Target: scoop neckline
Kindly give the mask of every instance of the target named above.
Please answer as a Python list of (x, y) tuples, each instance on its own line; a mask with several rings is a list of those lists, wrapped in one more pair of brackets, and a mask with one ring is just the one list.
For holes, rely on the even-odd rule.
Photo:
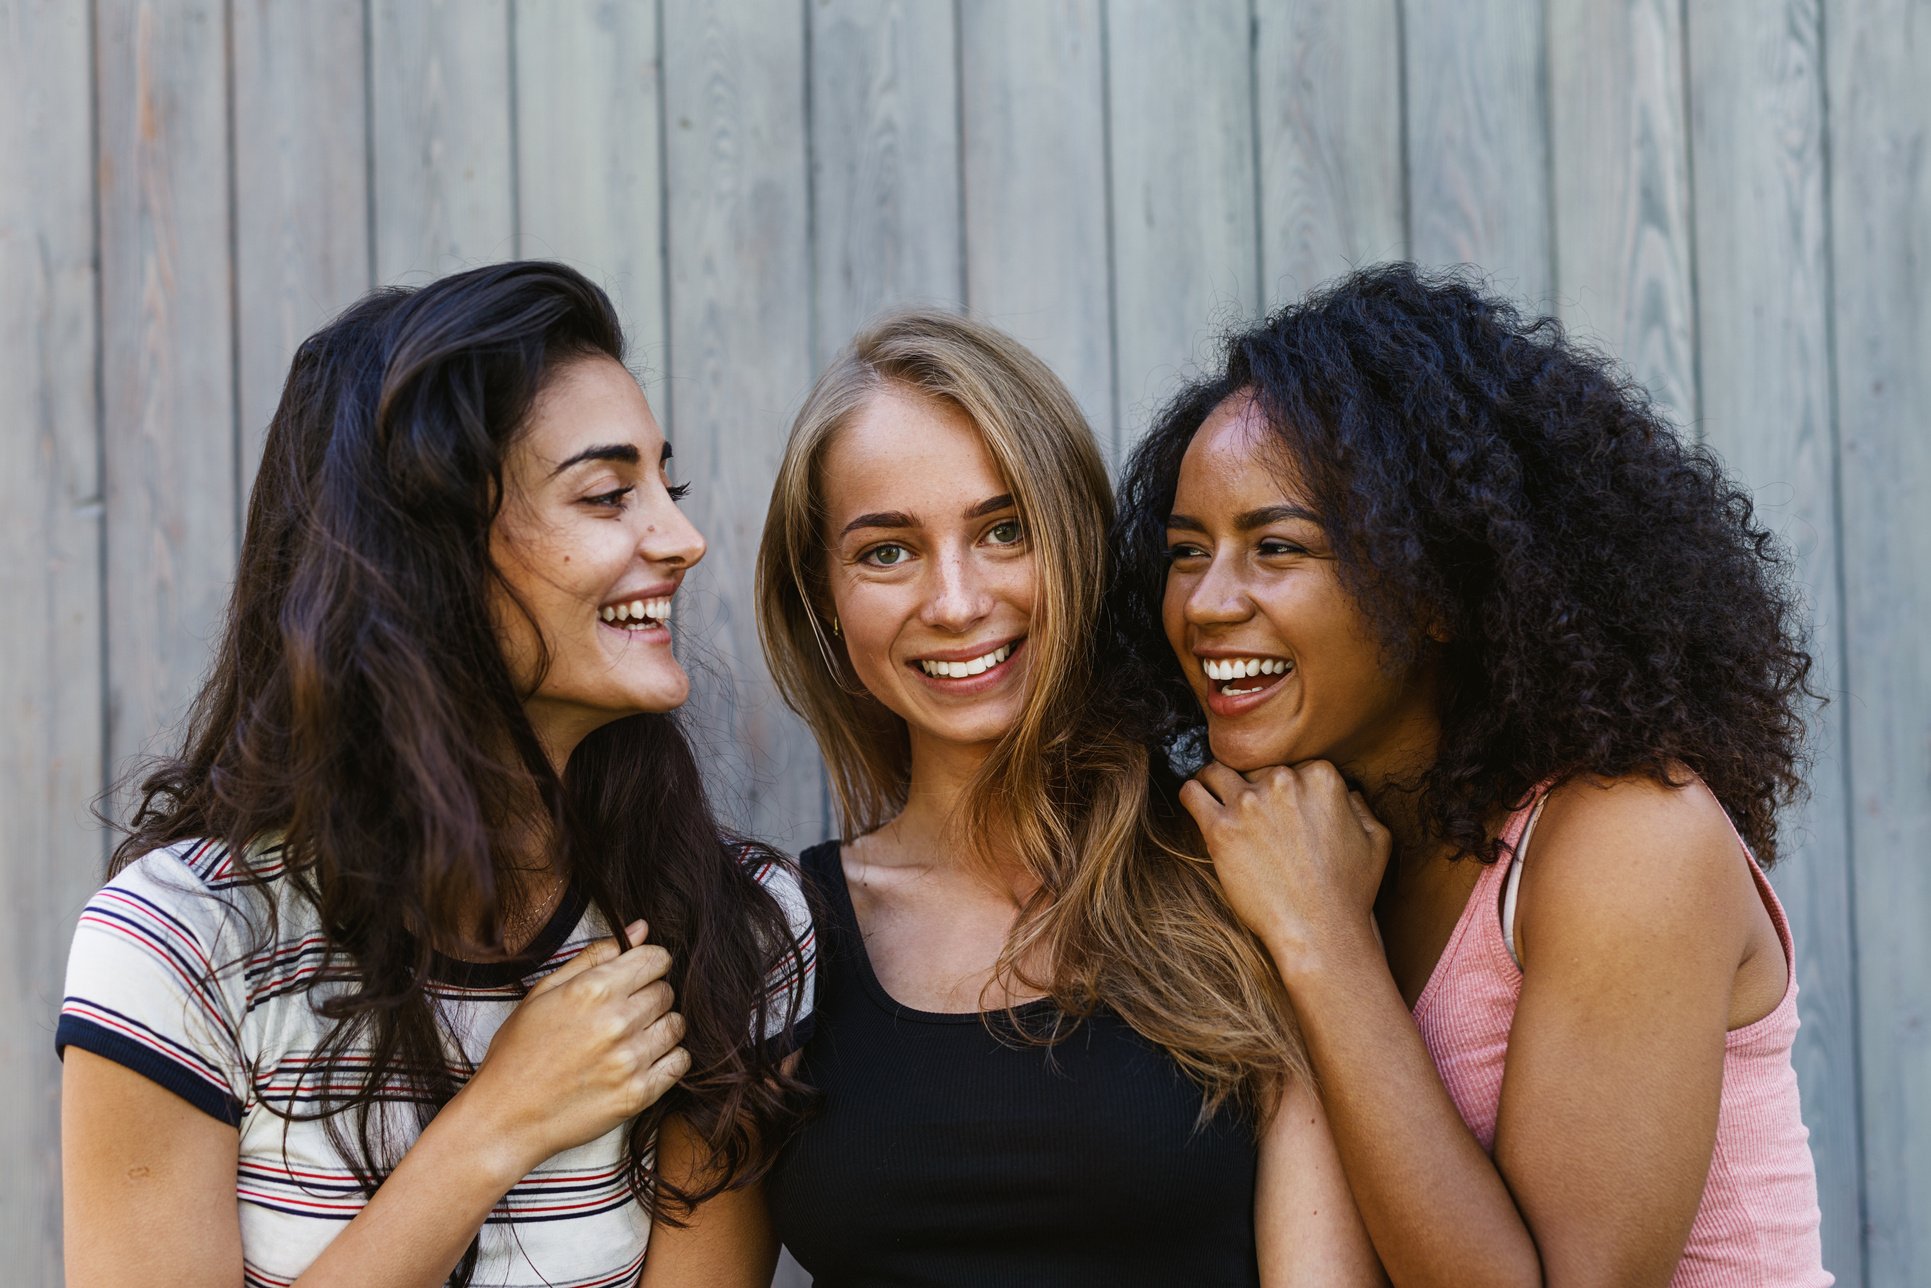
[(482, 962), (455, 957), (431, 947), (431, 976), (440, 983), (467, 989), (496, 989), (518, 985), (541, 969), (564, 943), (583, 917), (589, 902), (583, 888), (573, 880), (567, 884), (557, 907), (535, 936), (516, 955), (498, 960)]
[(895, 1017), (931, 1024), (981, 1024), (1006, 1021), (1008, 1015), (1021, 1017), (1044, 1012), (1055, 1005), (1050, 995), (1029, 999), (1011, 1007), (991, 1011), (945, 1012), (922, 1010), (899, 1001), (886, 990), (876, 975), (849, 890), (842, 863), (843, 838), (831, 838), (815, 846), (801, 858), (821, 856), (831, 879), (826, 881), (834, 915), (840, 924), (850, 931), (860, 980), (872, 1001)]

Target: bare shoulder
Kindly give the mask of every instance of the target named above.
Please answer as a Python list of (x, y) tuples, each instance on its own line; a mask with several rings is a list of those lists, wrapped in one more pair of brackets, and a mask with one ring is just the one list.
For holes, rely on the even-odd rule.
[(1565, 939), (1587, 928), (1591, 937), (1675, 938), (1693, 933), (1742, 946), (1765, 913), (1735, 834), (1720, 804), (1701, 782), (1684, 771), (1674, 786), (1643, 776), (1576, 778), (1552, 791), (1523, 864), (1520, 920), (1525, 944), (1538, 928), (1560, 932)]

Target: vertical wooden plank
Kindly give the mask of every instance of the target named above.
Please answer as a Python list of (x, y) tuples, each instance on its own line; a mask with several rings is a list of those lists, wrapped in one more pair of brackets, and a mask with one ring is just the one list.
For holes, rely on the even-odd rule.
[(792, 417), (810, 383), (810, 277), (805, 110), (805, 14), (795, 0), (749, 0), (728, 6), (665, 5), (663, 29), (667, 130), (670, 375), (667, 430), (676, 446), (678, 471), (696, 485), (690, 506), (710, 549), (693, 580), (680, 655), (695, 670), (691, 720), (714, 767), (720, 807), (759, 835), (794, 849), (823, 837), (821, 775), (815, 746), (801, 724), (781, 706), (762, 663), (752, 606), (752, 569), (769, 491)]
[(1033, 348), (1068, 385), (1104, 443), (1117, 440), (1113, 361), (1102, 11), (1098, 0), (975, 0), (960, 7), (967, 299), (973, 311)]
[(961, 307), (964, 299), (956, 25), (953, 5), (902, 0), (818, 0), (810, 5), (812, 207), (816, 285), (813, 364), (826, 363), (865, 321), (890, 305), (914, 303)]
[(1685, 116), (1683, 21), (1680, 0), (1551, 0), (1549, 14), (1550, 99), (1558, 313), (1579, 334), (1601, 338), (1679, 424), (1697, 421), (1688, 137)]
[(1931, 3), (1926, 0), (1827, 0), (1825, 18), (1837, 408), (1841, 461), (1847, 696), (1843, 717), (1850, 762), (1853, 904), (1858, 972), (1867, 1278), (1872, 1286), (1920, 1282), (1931, 1261), (1931, 941), (1931, 866), (1923, 858), (1931, 821), (1931, 662), (1922, 634), (1931, 617), (1931, 526), (1919, 520), (1931, 484), (1931, 163), (1931, 98), (1924, 69), (1931, 65)]
[(1701, 424), (1708, 441), (1737, 475), (1754, 486), (1761, 519), (1777, 528), (1797, 559), (1796, 573), (1811, 610), (1818, 685), (1833, 698), (1812, 724), (1811, 799), (1783, 821), (1783, 854), (1773, 876), (1791, 919), (1796, 945), (1802, 1023), (1794, 1053), (1823, 1206), (1825, 1263), (1845, 1285), (1862, 1284), (1857, 1028), (1849, 897), (1850, 858), (1842, 740), (1844, 718), (1856, 710), (1844, 693), (1834, 437), (1830, 401), (1829, 311), (1820, 16), (1817, 0), (1767, 6), (1756, 0), (1706, 0), (1688, 9), (1690, 124), (1695, 167), (1695, 242), (1700, 314)]
[(1111, 132), (1111, 193), (1116, 350), (1115, 406), (1121, 429), (1115, 452), (1124, 452), (1188, 368), (1209, 358), (1212, 339), (1226, 324), (1248, 322), (1258, 307), (1254, 96), (1250, 14), (1247, 0), (1201, 0), (1183, 8), (1158, 0), (1110, 0), (1107, 17), (1107, 103)]
[(516, 0), (514, 29), (519, 256), (561, 259), (580, 268), (609, 292), (624, 320), (634, 361), (654, 370), (662, 366), (667, 328), (664, 310), (661, 67), (657, 46), (658, 3), (611, 0), (558, 5)]
[(104, 0), (97, 6), (96, 83), (98, 113), (107, 597), (114, 610), (107, 641), (109, 768), (115, 773), (160, 734), (170, 738), (205, 669), (218, 631), (236, 544), (237, 483), (224, 5), (218, 0), (160, 4), (139, 0)]
[(1495, 288), (1544, 311), (1550, 307), (1553, 287), (1545, 49), (1546, 18), (1541, 0), (1403, 0), (1410, 250), (1425, 265), (1472, 263), (1491, 274)]
[(515, 235), (510, 65), (506, 0), (370, 0), (371, 133), (373, 138), (374, 260), (377, 281), (390, 283), (409, 276), (432, 278), (514, 255)]
[(7, 821), (0, 839), (0, 933), (7, 986), (0, 994), (0, 1150), (10, 1162), (0, 1186), (0, 1247), (7, 1249), (9, 1276), (24, 1284), (61, 1281), (57, 1064), (51, 1046), (69, 937), (80, 905), (102, 874), (103, 839), (85, 809), (102, 784), (101, 516), (96, 386), (97, 332), (90, 31), (86, 10), (54, 0), (0, 0), (0, 82), (8, 86), (9, 108), (0, 114), (0, 304), (0, 506), (0, 601), (10, 606), (7, 628), (0, 631), (0, 817)]
[(1309, 0), (1292, 5), (1256, 4), (1256, 105), (1261, 178), (1260, 212), (1263, 308), (1271, 309), (1360, 264), (1404, 257), (1408, 252), (1403, 144), (1400, 0)]
[(259, 462), (261, 444), (297, 344), (368, 289), (372, 278), (368, 225), (365, 11), (361, 0), (318, 0), (293, 6), (269, 0), (233, 0), (235, 196), (235, 252), (240, 460), (244, 504)]

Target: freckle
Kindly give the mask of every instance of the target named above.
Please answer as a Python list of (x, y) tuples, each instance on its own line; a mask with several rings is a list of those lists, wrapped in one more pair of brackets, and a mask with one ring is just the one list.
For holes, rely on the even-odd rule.
[(571, 562), (571, 556), (565, 555), (563, 560), (566, 564)]
[(138, 1165), (128, 1169), (126, 1173), (127, 1178), (131, 1180), (140, 1180), (148, 1178), (151, 1174), (151, 1169), (144, 1165)]

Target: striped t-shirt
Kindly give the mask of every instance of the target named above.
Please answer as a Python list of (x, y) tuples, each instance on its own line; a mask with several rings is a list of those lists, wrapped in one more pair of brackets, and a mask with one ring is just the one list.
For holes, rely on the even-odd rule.
[[(324, 962), (326, 943), (314, 906), (282, 874), (279, 846), (265, 845), (248, 856), (276, 910), (273, 938), (260, 943), (264, 892), (241, 878), (232, 854), (218, 843), (188, 842), (152, 852), (128, 866), (88, 903), (73, 939), (56, 1048), (76, 1046), (136, 1071), (240, 1131), (237, 1193), (247, 1285), (290, 1285), (367, 1201), (320, 1120), (289, 1120), (274, 1112), (313, 1106), (322, 1096), (310, 1061), (332, 1024), (312, 1009), (332, 986), (307, 987)], [(504, 1196), (483, 1226), (474, 1284), (590, 1288), (633, 1283), (643, 1262), (650, 1223), (626, 1184), (627, 1130), (623, 1127), (548, 1159)], [(534, 983), (609, 929), (574, 886), (519, 962), (479, 964), (438, 957), (430, 995), (452, 1045), (452, 1074), (459, 1079), (480, 1063), (497, 1028)], [(802, 974), (788, 952), (770, 978), (772, 1020), (764, 1037), (790, 1047), (802, 1041), (812, 1005), (815, 946), (809, 914), (791, 869), (749, 846), (739, 856), (786, 911), (803, 961)], [(378, 1105), (399, 1141), (413, 1139), (416, 1119), (406, 1078), (392, 1083), (394, 1102)], [(797, 1028), (779, 1033), (792, 996), (797, 998)], [(352, 1091), (360, 1075), (337, 1072), (338, 1091)]]

